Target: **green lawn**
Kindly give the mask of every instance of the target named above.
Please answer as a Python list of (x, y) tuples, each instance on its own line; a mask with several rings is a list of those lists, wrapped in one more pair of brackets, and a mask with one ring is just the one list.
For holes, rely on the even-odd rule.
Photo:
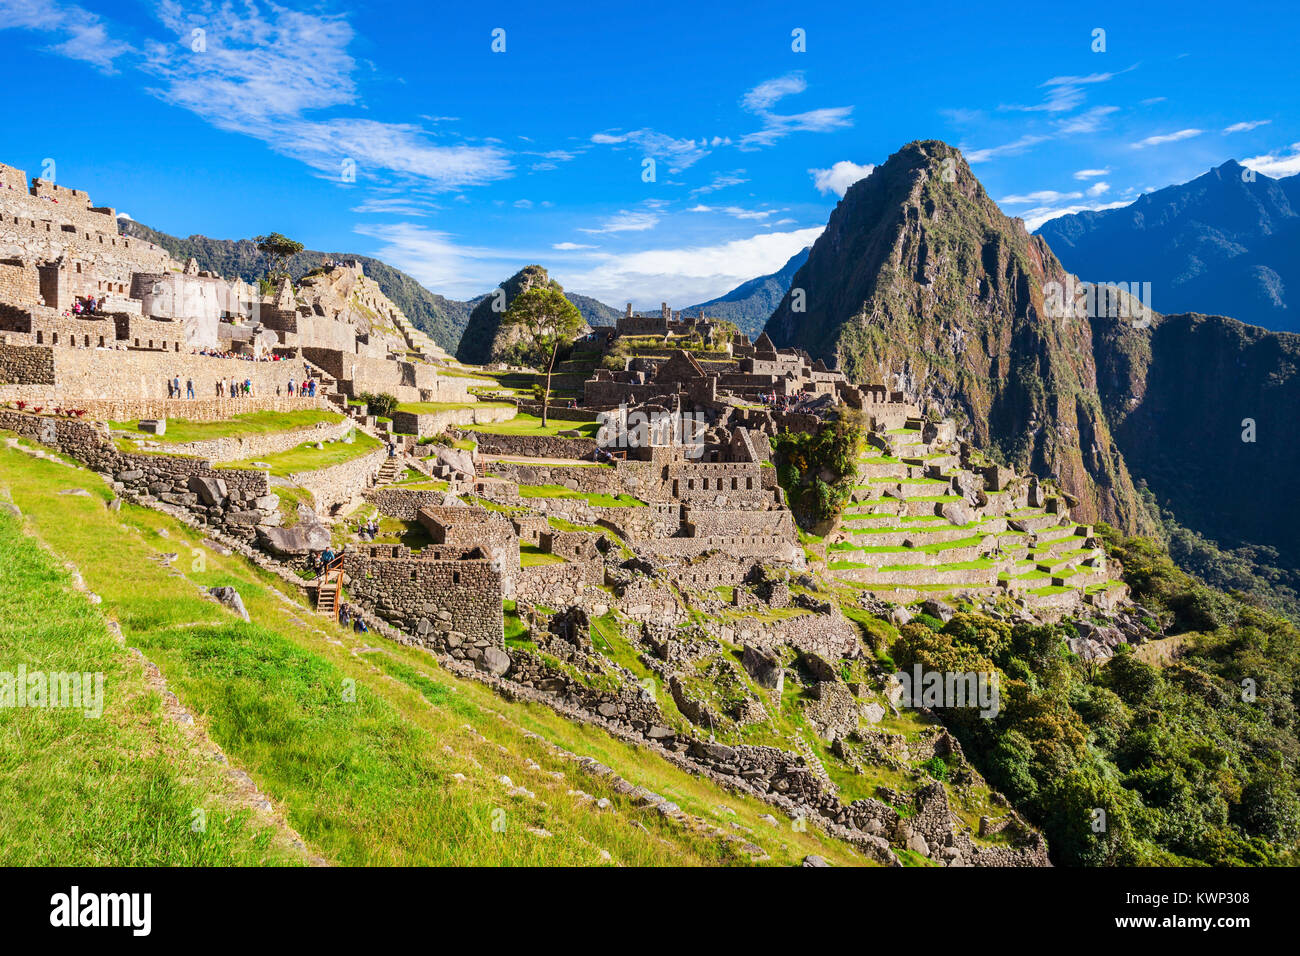
[(474, 426), (474, 430), (482, 433), (493, 434), (558, 437), (559, 432), (573, 430), (579, 432), (583, 437), (594, 438), (599, 430), (599, 423), (572, 421), (553, 418), (548, 418), (547, 425), (543, 428), (540, 417), (522, 413), (509, 421), (500, 423)]
[(626, 494), (612, 496), (607, 494), (578, 492), (559, 485), (519, 485), (519, 495), (524, 498), (552, 498), (582, 500), (596, 507), (646, 507), (646, 502)]
[[(220, 421), (191, 421), (180, 418), (167, 419), (166, 434), (159, 436), (138, 432), (139, 421), (109, 422), (111, 428), (136, 432), (145, 438), (163, 443), (182, 443), (210, 439), (274, 433), (309, 427), (319, 424), (336, 424), (344, 419), (341, 414), (320, 409), (301, 409), (288, 412), (262, 411), (239, 414)], [(129, 449), (134, 446), (127, 439), (125, 445)]]
[(314, 443), (307, 443), (286, 451), (228, 463), (221, 467), (250, 469), (261, 468), (254, 461), (270, 464), (269, 474), (282, 477), (299, 472), (313, 471), (347, 462), (383, 447), (383, 442), (359, 430), (354, 430), (351, 444), (340, 441), (325, 444), (319, 449), (312, 447)]
[(515, 408), (511, 403), (496, 401), (485, 401), (483, 402), (462, 403), (450, 402), (421, 402), (401, 403), (396, 406), (397, 411), (420, 415), (470, 409), (501, 408)]
[[(102, 675), (102, 713), (88, 718), (83, 710), (64, 708), (2, 707), (0, 715), (0, 866), (162, 866), (286, 864), (302, 860), (285, 847), (280, 828), (258, 823), (253, 814), (222, 794), (231, 789), (217, 764), (190, 749), (178, 725), (167, 718), (159, 695), (147, 684), (141, 664), (110, 636), (103, 614), (71, 587), (69, 572), (33, 540), (20, 533), (18, 520), (0, 509), (0, 672), (72, 672)], [(191, 826), (199, 818), (206, 829)]]
[(521, 567), (529, 567), (565, 563), (565, 559), (561, 556), (545, 552), (535, 545), (520, 545), (520, 557)]

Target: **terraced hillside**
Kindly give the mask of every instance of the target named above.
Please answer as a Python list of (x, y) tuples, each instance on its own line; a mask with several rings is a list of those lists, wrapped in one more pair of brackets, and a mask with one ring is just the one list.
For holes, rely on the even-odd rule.
[(898, 428), (881, 429), (869, 433), (870, 450), (860, 459), (855, 488), (834, 532), (826, 538), (827, 570), (840, 580), (861, 586), (881, 600), (907, 605), (926, 598), (1007, 594), (1036, 609), (1073, 608), (1084, 602), (1110, 608), (1125, 592), (1125, 585), (1113, 580), (1102, 546), (1090, 527), (1070, 519), (1068, 499), (1045, 482), (1016, 476), (1008, 469), (989, 464), (954, 440), (952, 423), (936, 424), (913, 417)]
[[(448, 673), (424, 651), (350, 631), (311, 611), (299, 586), (208, 541), (190, 527), (153, 510), (117, 500), (99, 476), (21, 439), (0, 435), (0, 537), (8, 558), (0, 594), (0, 647), (8, 670), (14, 656), (106, 674), (102, 724), (65, 713), (57, 735), (30, 710), (0, 710), (0, 741), (24, 740), (21, 748), (1, 743), (0, 823), (6, 834), (50, 831), (22, 825), (52, 815), (68, 824), (50, 840), (6, 839), (0, 852), (7, 863), (163, 864), (205, 862), (251, 863), (608, 865), (797, 863), (811, 853), (841, 865), (866, 862), (850, 848), (750, 798), (731, 793), (588, 725), (570, 722), (544, 707), (503, 699), (481, 684)], [(211, 598), (209, 587), (236, 587), (251, 620), (244, 620)], [(47, 612), (52, 626), (34, 632), (25, 624)], [(206, 808), (206, 829), (194, 829), (195, 808)]]

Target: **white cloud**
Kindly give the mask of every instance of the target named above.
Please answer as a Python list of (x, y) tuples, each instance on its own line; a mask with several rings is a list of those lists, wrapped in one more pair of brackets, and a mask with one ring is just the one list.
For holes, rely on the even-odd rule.
[(1102, 195), (1107, 192), (1111, 188), (1108, 182), (1100, 181), (1090, 186), (1086, 191), (1087, 195), (1094, 198)]
[(1259, 120), (1257, 121), (1246, 121), (1233, 124), (1227, 127), (1222, 131), (1224, 135), (1240, 132), (1249, 131), (1261, 126), (1271, 123), (1271, 120)]
[(744, 95), (741, 101), (743, 107), (763, 120), (763, 128), (741, 138), (738, 144), (741, 149), (753, 149), (771, 145), (793, 132), (825, 132), (853, 125), (849, 117), (854, 107), (832, 107), (816, 109), (796, 114), (777, 114), (770, 110), (784, 96), (805, 92), (807, 85), (801, 73), (792, 73), (759, 84)]
[(1014, 205), (1040, 203), (1053, 203), (1068, 200), (1082, 198), (1083, 194), (1079, 192), (1065, 193), (1047, 190), (1020, 195), (1011, 195), (998, 200), (999, 204)]
[(1300, 173), (1300, 143), (1294, 143), (1289, 147), (1290, 154), (1281, 154), (1277, 151), (1262, 155), (1241, 160), (1241, 164), (1261, 174), (1275, 178), (1282, 178)]
[(1062, 216), (1084, 211), (1097, 211), (1121, 207), (1129, 205), (1129, 199), (1107, 203), (1088, 203), (1069, 205), (1061, 207), (1042, 206), (1031, 209), (1019, 214), (1030, 231), (1035, 231), (1045, 222)]
[(977, 164), (1004, 155), (1014, 155), (1023, 151), (1029, 147), (1048, 140), (1050, 136), (1027, 134), (1009, 143), (993, 147), (968, 151), (964, 147), (962, 151), (969, 164)]
[(1075, 116), (1057, 120), (1056, 125), (1060, 133), (1064, 135), (1082, 134), (1094, 132), (1103, 126), (1107, 116), (1118, 111), (1119, 107), (1111, 106), (1098, 106), (1089, 109)]
[[(337, 176), (348, 159), (355, 163), (358, 178), (373, 177), (379, 172), (398, 173), (438, 190), (485, 183), (508, 176), (512, 170), (505, 152), (497, 146), (437, 144), (419, 126), (383, 122), (361, 117), (307, 118), (308, 112), (356, 105), (357, 95), (352, 75), (357, 65), (347, 51), (354, 32), (343, 16), (297, 12), (273, 5), (265, 14), (253, 0), (238, 8), (210, 3), (186, 11), (168, 0), (159, 7), (159, 19), (177, 38), (167, 43), (149, 42), (145, 68), (162, 82), (152, 92), (163, 100), (193, 112), (217, 128), (257, 138), (276, 151), (302, 161), (325, 176)], [(190, 31), (194, 22), (204, 23), (205, 49), (200, 53), (190, 50)]]
[(572, 251), (599, 248), (597, 246), (585, 244), (575, 243), (567, 241), (553, 244), (551, 248), (560, 251)]
[(404, 222), (384, 225), (361, 224), (354, 228), (355, 233), (379, 240), (381, 246), (374, 254), (378, 258), (410, 274), (430, 290), (453, 298), (466, 299), (490, 290), (524, 265), (538, 260), (528, 253), (455, 244), (451, 234)]
[(50, 52), (68, 58), (86, 62), (105, 73), (116, 72), (115, 59), (135, 51), (131, 45), (110, 36), (107, 26), (99, 16), (77, 5), (62, 5), (52, 0), (0, 0), (0, 29), (13, 28), (37, 30), (59, 40), (48, 48)]
[(569, 268), (551, 270), (566, 289), (597, 297), (606, 302), (631, 302), (642, 308), (654, 307), (664, 300), (679, 307), (713, 298), (754, 277), (776, 271), (794, 254), (814, 241), (824, 226), (786, 232), (771, 232), (715, 245), (646, 250), (620, 255), (592, 254), (592, 267), (585, 270)]
[(729, 139), (715, 136), (698, 140), (675, 138), (648, 128), (625, 132), (605, 132), (593, 134), (590, 139), (592, 143), (600, 145), (627, 145), (637, 147), (643, 155), (667, 163), (670, 173), (676, 173), (688, 168), (707, 156), (716, 148), (730, 143)]
[(870, 175), (875, 168), (873, 164), (860, 165), (847, 160), (835, 162), (829, 169), (808, 169), (809, 173), (812, 177), (814, 186), (819, 193), (826, 194), (833, 193), (842, 198), (852, 184)]
[(1086, 180), (1091, 178), (1095, 178), (1109, 174), (1111, 168), (1107, 167), (1102, 169), (1084, 169), (1076, 171), (1073, 175), (1074, 178), (1080, 180)]
[(696, 188), (691, 191), (692, 196), (702, 195), (735, 185), (739, 185), (749, 181), (744, 175), (746, 170), (738, 169), (727, 173), (716, 173), (708, 185)]
[(793, 73), (786, 76), (772, 79), (763, 82), (746, 93), (742, 99), (742, 105), (747, 111), (757, 112), (769, 109), (784, 96), (805, 92), (807, 85), (801, 73)]
[(660, 220), (659, 216), (653, 212), (620, 210), (617, 214), (606, 218), (598, 228), (580, 228), (579, 231), (590, 234), (601, 234), (645, 231), (654, 228)]
[(1140, 149), (1188, 139), (1203, 134), (1203, 130), (1190, 128), (1177, 131), (1173, 133), (1153, 135), (1135, 143), (1130, 144), (1131, 148)]

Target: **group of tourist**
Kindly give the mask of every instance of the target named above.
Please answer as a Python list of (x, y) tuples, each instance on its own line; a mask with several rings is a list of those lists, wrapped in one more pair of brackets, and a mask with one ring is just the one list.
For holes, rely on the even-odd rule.
[[(255, 385), (249, 377), (241, 381), (231, 376), (229, 380), (217, 379), (215, 383), (215, 397), (220, 398), (249, 398), (255, 396)], [(194, 384), (192, 378), (187, 378), (183, 385), (178, 375), (166, 380), (167, 398), (172, 399), (192, 399), (196, 397)], [(316, 398), (318, 390), (318, 382), (314, 379), (305, 379), (300, 382), (293, 380), (288, 381), (287, 394), (290, 398), (296, 396)], [(283, 395), (280, 387), (276, 385), (276, 397)]]
[(345, 603), (339, 608), (339, 622), (343, 627), (347, 627), (351, 623), (356, 633), (364, 633), (368, 631), (368, 627), (360, 615), (354, 611), (349, 604)]
[(300, 383), (296, 383), (292, 378), (288, 383), (287, 390), (288, 397), (294, 397), (295, 393), (300, 397), (315, 397), (317, 393), (317, 383), (315, 379), (305, 379)]
[(368, 541), (373, 541), (379, 531), (379, 525), (372, 519), (368, 519), (360, 525), (356, 533), (360, 539)]
[(107, 297), (96, 297), (92, 295), (83, 297), (75, 297), (72, 309), (64, 313), (65, 317), (95, 314), (102, 314)]

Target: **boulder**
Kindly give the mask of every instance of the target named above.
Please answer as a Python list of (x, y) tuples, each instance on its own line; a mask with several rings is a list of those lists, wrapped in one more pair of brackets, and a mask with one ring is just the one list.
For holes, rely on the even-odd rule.
[(475, 475), (474, 455), (470, 451), (447, 446), (439, 446), (434, 459), (436, 464), (444, 466), (456, 474), (471, 478)]
[(954, 525), (963, 526), (975, 520), (975, 515), (972, 509), (964, 502), (949, 502), (942, 505), (940, 515)]
[(770, 653), (747, 644), (743, 648), (742, 665), (759, 686), (775, 691), (778, 696), (782, 693), (784, 673), (780, 660)]
[(475, 661), (475, 668), (499, 676), (504, 675), (509, 669), (511, 665), (510, 657), (504, 650), (494, 647), (489, 647), (483, 650), (482, 656)]
[(208, 506), (218, 506), (222, 504), (228, 495), (227, 483), (221, 478), (194, 475), (189, 478), (187, 485), (190, 491), (198, 495), (201, 500)]
[(942, 602), (932, 599), (924, 602), (921, 607), (923, 612), (936, 618), (946, 623), (950, 620), (955, 612), (953, 608)]
[(302, 555), (314, 551), (322, 551), (329, 547), (331, 542), (330, 530), (319, 518), (313, 510), (304, 505), (298, 505), (299, 522), (291, 528), (261, 526), (257, 528), (259, 543), (263, 548), (277, 555)]
[(209, 595), (241, 617), (246, 622), (250, 620), (239, 593), (235, 588), (226, 586), (208, 588)]

